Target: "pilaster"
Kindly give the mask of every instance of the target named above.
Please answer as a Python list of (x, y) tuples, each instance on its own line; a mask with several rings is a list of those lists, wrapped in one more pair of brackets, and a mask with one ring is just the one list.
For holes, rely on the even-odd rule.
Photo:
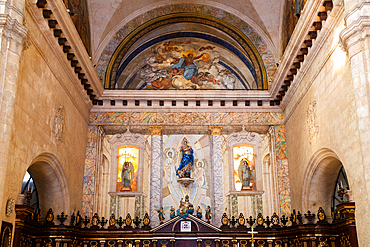
[[(1, 212), (5, 212), (5, 201), (8, 199), (1, 195), (7, 190), (5, 184), (7, 173), (7, 168), (9, 157), (9, 150), (13, 127), (14, 116), (15, 100), (17, 90), (18, 82), (19, 63), (26, 39), (28, 30), (23, 24), (24, 20), (24, 6), (14, 6), (12, 1), (8, 1), (0, 0), (0, 188), (3, 188), (0, 193), (0, 206)], [(0, 218), (2, 218), (4, 213), (0, 213)]]
[(151, 226), (154, 227), (160, 224), (159, 220), (157, 216), (158, 214), (155, 207), (156, 206), (162, 207), (162, 184), (161, 182), (163, 162), (163, 156), (162, 134), (163, 126), (150, 126), (149, 129), (151, 132), (151, 152), (150, 175), (150, 210)]
[[(345, 0), (346, 17), (345, 15), (346, 26), (340, 34), (340, 38), (344, 49), (345, 49), (350, 60), (350, 66), (355, 97), (357, 120), (362, 152), (362, 164), (357, 164), (357, 173), (359, 177), (357, 181), (352, 181), (351, 185), (354, 192), (356, 204), (356, 215), (365, 215), (370, 209), (370, 192), (368, 188), (370, 183), (369, 173), (365, 166), (370, 163), (370, 156), (368, 153), (370, 146), (370, 82), (369, 76), (370, 68), (370, 15), (370, 1), (360, 0), (355, 1)], [(356, 222), (360, 246), (367, 246), (367, 243), (370, 242), (370, 231), (367, 226), (365, 219), (361, 217), (357, 217), (357, 222)], [(356, 199), (361, 197), (361, 201)]]
[(222, 149), (221, 145), (222, 143), (221, 136), (221, 132), (224, 127), (218, 126), (209, 126), (210, 135), (211, 135), (210, 139), (211, 159), (211, 173), (212, 179), (211, 177), (212, 189), (211, 191), (212, 195), (212, 202), (214, 207), (216, 207), (213, 212), (213, 215), (211, 223), (216, 226), (218, 226), (221, 224), (221, 220), (223, 213), (224, 208), (223, 207), (223, 179), (222, 175), (223, 173), (222, 166), (223, 168), (222, 157)]

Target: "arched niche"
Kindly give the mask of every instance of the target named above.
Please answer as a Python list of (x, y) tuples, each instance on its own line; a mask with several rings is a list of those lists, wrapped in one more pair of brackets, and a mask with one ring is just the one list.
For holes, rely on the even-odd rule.
[[(131, 194), (133, 195), (137, 194), (141, 194), (143, 190), (142, 187), (144, 154), (145, 145), (146, 139), (140, 134), (132, 133), (128, 130), (123, 134), (118, 134), (113, 136), (108, 140), (111, 145), (111, 151), (112, 156), (111, 163), (110, 189), (110, 194), (114, 193), (115, 194), (122, 194), (122, 193), (127, 195)], [(136, 192), (117, 192), (116, 186), (117, 168), (118, 149), (123, 146), (131, 146), (139, 148), (138, 171), (138, 179), (137, 188)]]
[(37, 187), (38, 196), (39, 200), (39, 205), (41, 212), (41, 219), (43, 219), (47, 212), (49, 208), (52, 208), (55, 213), (60, 214), (61, 212), (70, 213), (70, 202), (68, 185), (66, 177), (62, 166), (57, 158), (53, 154), (49, 153), (42, 153), (32, 160), (30, 168), (29, 166), (28, 171), (32, 177)]
[[(259, 134), (252, 132), (248, 132), (244, 130), (237, 133), (233, 133), (229, 135), (226, 139), (227, 145), (229, 152), (229, 163), (230, 185), (230, 193), (237, 194), (263, 194), (262, 165), (261, 150), (263, 138)], [(234, 147), (240, 145), (248, 145), (253, 146), (254, 150), (255, 159), (254, 163), (255, 169), (255, 189), (250, 191), (237, 191), (235, 188), (235, 183), (233, 173), (234, 175)]]
[(307, 212), (309, 210), (312, 212), (316, 212), (321, 206), (326, 213), (329, 219), (330, 217), (331, 207), (334, 190), (335, 185), (339, 171), (342, 166), (342, 164), (338, 156), (330, 149), (325, 148), (319, 150), (314, 154), (310, 160), (304, 176), (303, 182), (302, 193), (302, 202), (303, 212)]

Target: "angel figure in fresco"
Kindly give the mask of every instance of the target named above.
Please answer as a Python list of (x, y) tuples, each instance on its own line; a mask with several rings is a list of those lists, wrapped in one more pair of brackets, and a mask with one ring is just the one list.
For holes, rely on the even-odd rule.
[(168, 206), (167, 206), (163, 208), (164, 207), (155, 206), (157, 213), (158, 211), (158, 215), (160, 222), (161, 225), (165, 219), (165, 215), (164, 211), (168, 208), (170, 207)]
[(247, 160), (246, 159), (242, 159), (239, 166), (238, 173), (240, 174), (238, 174), (243, 186), (243, 188), (246, 188), (250, 186), (251, 174), (251, 169)]
[(164, 174), (166, 182), (167, 181), (172, 180), (171, 177), (172, 177), (171, 175), (173, 171), (172, 168), (173, 168), (174, 158), (174, 153), (171, 149), (167, 151), (166, 155), (167, 157), (165, 163), (165, 174)]
[(202, 53), (201, 55), (194, 57), (194, 54), (190, 51), (186, 57), (184, 56), (180, 58), (176, 58), (172, 57), (178, 63), (171, 65), (171, 69), (177, 68), (178, 70), (183, 69), (184, 72), (183, 75), (186, 80), (190, 80), (195, 84), (199, 84), (199, 82), (196, 76), (198, 73), (198, 69), (199, 69), (197, 65), (194, 61), (201, 58), (206, 54)]
[(131, 189), (131, 186), (130, 188), (133, 178), (134, 172), (134, 168), (132, 163), (127, 161), (123, 163), (121, 175), (122, 183), (123, 187), (121, 188), (124, 190)]
[(186, 138), (185, 139), (184, 137), (182, 147), (181, 145), (180, 150), (182, 153), (182, 158), (178, 168), (176, 171), (176, 175), (180, 178), (190, 178), (190, 172), (193, 166), (194, 162), (194, 158), (193, 151), (192, 147), (188, 145), (188, 142)]
[(211, 217), (211, 210), (217, 208), (215, 207), (206, 206), (206, 205), (202, 203), (203, 208), (204, 206), (205, 212), (205, 218), (207, 221), (207, 223), (210, 223)]
[(205, 175), (204, 162), (202, 161), (198, 161), (196, 164), (196, 180), (198, 187), (202, 187), (205, 183)]

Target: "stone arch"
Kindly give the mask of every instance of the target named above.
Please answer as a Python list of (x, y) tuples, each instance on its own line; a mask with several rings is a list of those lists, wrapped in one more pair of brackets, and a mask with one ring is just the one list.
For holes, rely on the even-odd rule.
[(329, 149), (324, 148), (319, 150), (314, 154), (310, 160), (305, 173), (303, 182), (302, 193), (302, 202), (303, 212), (307, 212), (309, 210), (313, 212), (317, 211), (319, 207), (323, 208), (329, 218), (331, 218), (331, 203), (333, 195), (334, 190), (333, 190), (339, 171), (342, 166), (342, 163), (336, 153)]
[(56, 156), (50, 153), (42, 153), (33, 159), (30, 166), (29, 165), (28, 171), (32, 177), (37, 187), (41, 213), (41, 218), (46, 215), (49, 208), (52, 208), (55, 214), (60, 214), (61, 212), (70, 213), (70, 202), (68, 185), (66, 176), (63, 168)]

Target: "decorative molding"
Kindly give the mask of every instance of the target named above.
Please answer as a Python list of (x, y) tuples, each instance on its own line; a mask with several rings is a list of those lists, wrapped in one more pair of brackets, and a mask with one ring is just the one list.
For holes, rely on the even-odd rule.
[(365, 46), (365, 40), (369, 36), (370, 18), (368, 14), (370, 10), (370, 4), (368, 1), (367, 3), (363, 3), (353, 9), (346, 14), (345, 19), (347, 26), (341, 31), (340, 36), (341, 45), (343, 46), (344, 50), (348, 52), (349, 59), (353, 57), (353, 56), (366, 49)]
[(14, 211), (15, 203), (15, 199), (11, 198), (10, 197), (7, 201), (6, 208), (6, 216), (8, 217), (12, 216), (11, 215)]
[(216, 126), (222, 125), (220, 126), (231, 125), (229, 126), (242, 125), (279, 125), (283, 124), (283, 113), (279, 112), (221, 112), (216, 113), (210, 112), (90, 112), (90, 125), (97, 125), (120, 126), (128, 124), (138, 126), (150, 126), (154, 127), (155, 125), (166, 126), (207, 126), (211, 125)]
[(221, 132), (223, 128), (222, 126), (209, 126), (210, 135), (221, 135)]
[(144, 152), (146, 139), (140, 134), (135, 133), (131, 133), (127, 125), (127, 131), (123, 134), (118, 134), (111, 137), (108, 141), (111, 145), (111, 151), (112, 157), (111, 162), (111, 166), (110, 187), (109, 191), (114, 193), (116, 190), (117, 163), (118, 148), (122, 146), (129, 145), (135, 146), (139, 148), (138, 172), (137, 190), (136, 193), (129, 192), (128, 196), (129, 195), (137, 195), (137, 193), (142, 193), (143, 177)]
[[(238, 194), (242, 195), (249, 194), (247, 195), (256, 194), (260, 194), (261, 191), (263, 191), (262, 166), (262, 161), (261, 154), (262, 144), (263, 138), (257, 133), (245, 131), (244, 126), (242, 132), (233, 133), (227, 136), (226, 140), (227, 144), (227, 147), (229, 151), (229, 175), (230, 173), (229, 180), (230, 187), (229, 194)], [(234, 179), (234, 158), (233, 147), (237, 145), (242, 145), (240, 144), (245, 144), (254, 146), (255, 164), (255, 172), (256, 172), (255, 176), (256, 190), (249, 192), (243, 192), (245, 191), (240, 192), (236, 191), (234, 184), (235, 184)]]
[(88, 123), (88, 113), (92, 106), (92, 103), (84, 92), (76, 74), (72, 69), (68, 60), (60, 47), (57, 40), (54, 36), (47, 23), (40, 13), (40, 9), (30, 0), (26, 0), (26, 9), (30, 16), (31, 17), (27, 23), (27, 27), (32, 31), (29, 36), (32, 43), (42, 57), (52, 73), (63, 89), (68, 97), (79, 112), (83, 119)]
[(160, 135), (162, 134), (163, 126), (151, 126), (148, 128), (151, 132), (151, 135)]
[(131, 133), (128, 127), (127, 126), (127, 131), (123, 134), (119, 134), (115, 135), (109, 139), (108, 140), (109, 143), (114, 146), (119, 145), (123, 145), (121, 144), (128, 145), (137, 145), (144, 146), (145, 144), (146, 139), (141, 135), (136, 133)]
[[(310, 51), (300, 69), (297, 74), (294, 78), (293, 84), (287, 92), (281, 104), (281, 108), (285, 111), (284, 118), (284, 123), (286, 123), (294, 112), (306, 94), (310, 87), (321, 72), (321, 70), (329, 59), (338, 46), (340, 42), (338, 41), (334, 43), (330, 49), (325, 49), (326, 54), (325, 58), (320, 60), (323, 62), (318, 66), (319, 70), (315, 71), (310, 78), (305, 80), (307, 73), (316, 59), (319, 52), (323, 52), (322, 48), (330, 35), (332, 34), (335, 26), (338, 22), (341, 16), (344, 11), (344, 7), (339, 5), (335, 5), (327, 19), (324, 24), (322, 29), (318, 35), (316, 40), (310, 49)], [(300, 91), (298, 87), (302, 87)]]
[(83, 69), (84, 73), (96, 95), (98, 99), (104, 90), (102, 85), (90, 59), (85, 47), (72, 21), (63, 1), (52, 0), (48, 0), (48, 6), (52, 11), (55, 18), (58, 22), (58, 26), (63, 32), (63, 36), (68, 40), (68, 44), (71, 46), (75, 56), (78, 62)]
[(317, 136), (319, 132), (319, 126), (317, 121), (317, 117), (316, 110), (317, 112), (316, 106), (317, 102), (315, 101), (311, 101), (308, 106), (307, 115), (307, 122), (308, 128), (309, 142), (311, 145), (313, 141)]

